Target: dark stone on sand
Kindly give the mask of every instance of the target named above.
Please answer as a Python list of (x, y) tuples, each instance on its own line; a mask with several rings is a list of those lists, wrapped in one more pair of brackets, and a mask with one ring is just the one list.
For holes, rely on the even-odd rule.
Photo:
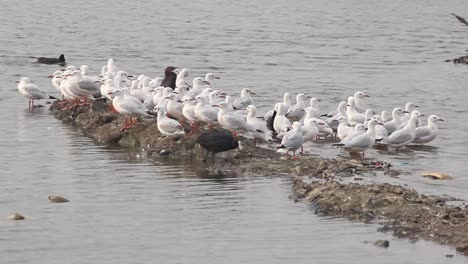
[(390, 244), (388, 240), (384, 240), (378, 239), (380, 240), (377, 240), (372, 244), (379, 247), (388, 248)]

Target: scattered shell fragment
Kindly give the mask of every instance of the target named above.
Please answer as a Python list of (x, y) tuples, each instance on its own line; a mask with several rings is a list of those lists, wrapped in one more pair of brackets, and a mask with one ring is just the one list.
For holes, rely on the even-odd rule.
[(9, 216), (8, 219), (13, 220), (24, 220), (25, 218), (25, 217), (18, 213), (16, 213), (14, 214)]
[(421, 173), (421, 176), (429, 178), (435, 180), (451, 180), (454, 178), (450, 175), (445, 173), (433, 172), (425, 172)]
[(50, 203), (64, 203), (69, 202), (69, 200), (63, 197), (59, 196), (49, 196), (48, 198)]

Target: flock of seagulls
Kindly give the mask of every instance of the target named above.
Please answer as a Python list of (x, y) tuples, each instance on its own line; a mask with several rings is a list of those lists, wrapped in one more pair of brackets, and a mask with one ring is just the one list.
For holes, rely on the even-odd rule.
[[(216, 88), (216, 81), (221, 78), (212, 73), (208, 73), (203, 77), (188, 78), (191, 71), (170, 66), (165, 69), (163, 77), (151, 78), (145, 75), (132, 75), (118, 68), (113, 59), (109, 59), (107, 64), (103, 66), (99, 75), (92, 75), (87, 64), (78, 68), (71, 65), (50, 75), (52, 84), (62, 96), (61, 106), (68, 107), (78, 104), (85, 104), (95, 99), (109, 101), (109, 111), (118, 113), (126, 117), (122, 130), (132, 127), (142, 117), (156, 118), (159, 131), (162, 135), (172, 138), (180, 138), (197, 130), (213, 132), (211, 136), (203, 136), (211, 142), (204, 142), (206, 146), (211, 146), (215, 149), (225, 149), (221, 145), (241, 137), (255, 140), (255, 144), (273, 141), (281, 141), (277, 152), (291, 153), (295, 159), (297, 149), (302, 149), (304, 143), (325, 138), (334, 138), (341, 140), (335, 146), (342, 147), (350, 152), (365, 152), (376, 144), (392, 146), (398, 148), (411, 144), (423, 144), (431, 142), (438, 136), (437, 122), (444, 120), (436, 115), (430, 115), (427, 120), (427, 125), (423, 126), (420, 119), (423, 115), (417, 109), (415, 104), (411, 102), (406, 103), (404, 110), (396, 106), (391, 113), (383, 110), (380, 115), (367, 107), (366, 100), (369, 95), (361, 91), (356, 92), (346, 100), (339, 103), (335, 110), (325, 114), (321, 111), (318, 99), (303, 93), (297, 94), (294, 105), (291, 93), (285, 93), (282, 102), (277, 103), (262, 117), (258, 117), (253, 97), (255, 93), (247, 87), (241, 90), (240, 97), (236, 99)], [(42, 91), (27, 77), (22, 77), (18, 82), (18, 91), (30, 100), (28, 107), (32, 108), (34, 100), (56, 98)], [(219, 128), (230, 131), (229, 138), (224, 138), (228, 134), (220, 132)], [(229, 143), (235, 148), (239, 144)]]

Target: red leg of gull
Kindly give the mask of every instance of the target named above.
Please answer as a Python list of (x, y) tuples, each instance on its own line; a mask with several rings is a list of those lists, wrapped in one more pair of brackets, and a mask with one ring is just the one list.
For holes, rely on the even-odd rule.
[(237, 137), (237, 134), (235, 130), (232, 134), (234, 139), (238, 138)]
[(213, 130), (213, 125), (211, 124), (210, 123), (208, 127), (210, 132), (214, 131)]
[(293, 152), (293, 159), (295, 160), (296, 159), (295, 150)]

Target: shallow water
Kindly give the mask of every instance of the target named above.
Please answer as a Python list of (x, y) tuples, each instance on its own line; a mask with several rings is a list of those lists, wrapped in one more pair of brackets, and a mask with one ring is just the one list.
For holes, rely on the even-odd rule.
[[(417, 103), (426, 115), (435, 113), (447, 120), (440, 125), (440, 137), (428, 147), (395, 153), (376, 150), (369, 151), (366, 158), (391, 161), (396, 168), (413, 172), (395, 179), (379, 177), (371, 180), (407, 184), (426, 193), (448, 194), (467, 199), (468, 178), (465, 174), (467, 149), (466, 120), (468, 66), (442, 62), (460, 55), (467, 47), (468, 29), (448, 14), (452, 12), (467, 17), (468, 7), (463, 1), (429, 1), (410, 3), (406, 1), (348, 1), (340, 3), (325, 1), (303, 1), (291, 3), (282, 1), (227, 1), (163, 2), (141, 1), (137, 4), (118, 0), (111, 3), (87, 1), (58, 2), (46, 0), (4, 5), (1, 11), (0, 44), (1, 97), (0, 168), (1, 185), (0, 200), (0, 262), (11, 263), (135, 263), (240, 263), (261, 263), (310, 262), (353, 263), (357, 261), (379, 263), (461, 263), (467, 260), (460, 255), (448, 260), (444, 254), (453, 254), (454, 250), (424, 242), (412, 243), (375, 232), (376, 226), (316, 216), (311, 208), (288, 200), (291, 184), (288, 178), (210, 178), (193, 172), (201, 164), (191, 164), (181, 161), (147, 161), (142, 153), (133, 153), (98, 145), (57, 120), (44, 109), (27, 110), (27, 101), (17, 93), (14, 81), (27, 75), (45, 90), (54, 92), (47, 76), (58, 67), (34, 64), (32, 56), (54, 56), (64, 52), (73, 65), (87, 64), (96, 71), (112, 56), (119, 67), (128, 71), (157, 76), (167, 64), (190, 68), (192, 77), (211, 71), (223, 77), (215, 85), (231, 94), (237, 94), (243, 86), (252, 88), (259, 96), (254, 98), (258, 107), (265, 113), (287, 90), (293, 93), (304, 92), (319, 97), (324, 112), (332, 110), (339, 101), (359, 89), (372, 95), (368, 103), (375, 111), (388, 110), (411, 101)], [(310, 155), (350, 157), (324, 142), (309, 147)], [(454, 181), (435, 182), (418, 176), (424, 170), (435, 170), (452, 174)], [(380, 238), (390, 239), (391, 248), (381, 249), (365, 243)], [(66, 204), (48, 204), (47, 195), (63, 195), (72, 201)], [(26, 221), (15, 223), (4, 218), (14, 212), (19, 212), (28, 217)]]

